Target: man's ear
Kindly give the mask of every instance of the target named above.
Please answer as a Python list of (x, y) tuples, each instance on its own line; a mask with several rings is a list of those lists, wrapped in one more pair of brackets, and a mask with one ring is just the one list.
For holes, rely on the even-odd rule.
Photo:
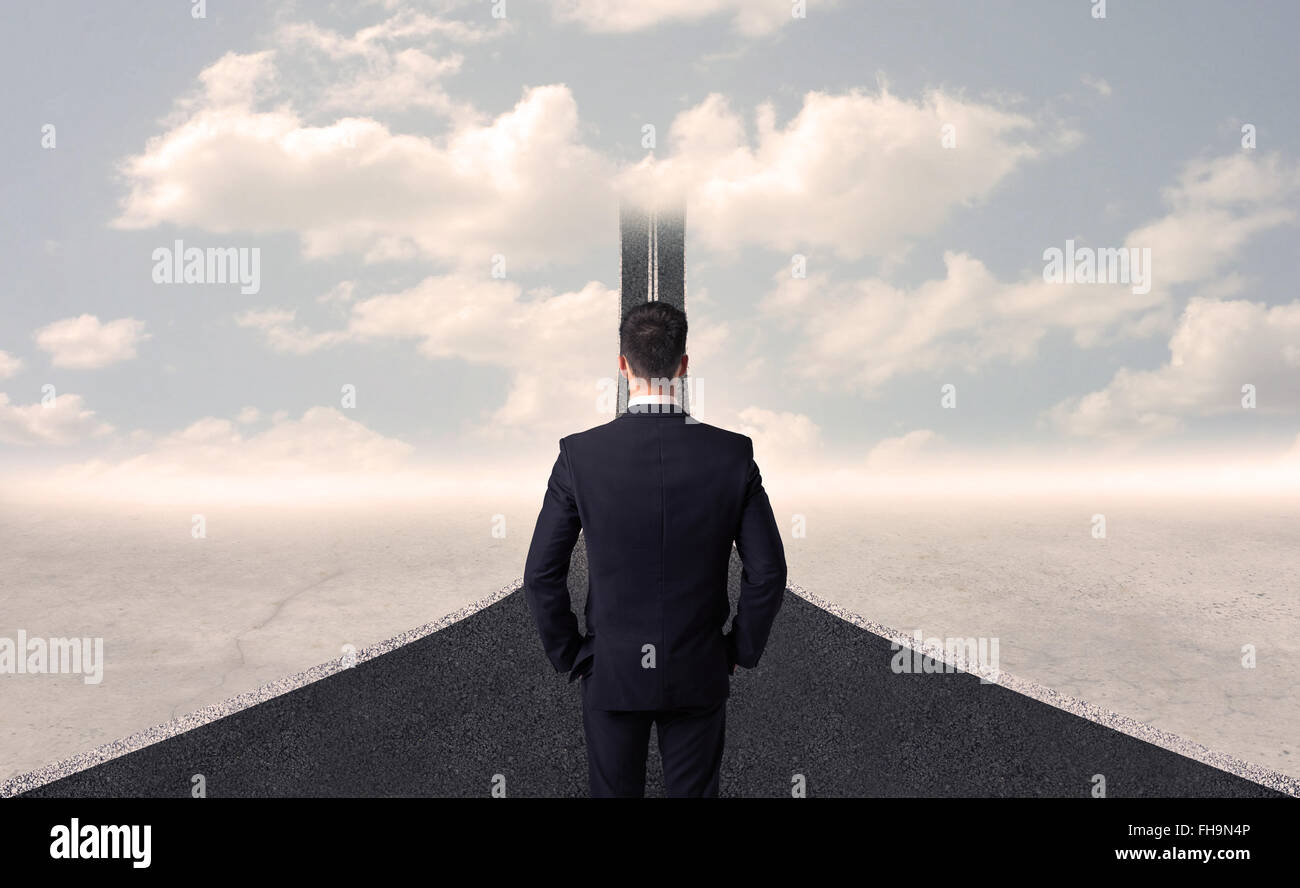
[(629, 366), (624, 356), (620, 354), (618, 358), (618, 364), (619, 374), (626, 380), (630, 379)]
[(688, 361), (688, 355), (683, 354), (678, 370), (678, 377), (687, 377)]

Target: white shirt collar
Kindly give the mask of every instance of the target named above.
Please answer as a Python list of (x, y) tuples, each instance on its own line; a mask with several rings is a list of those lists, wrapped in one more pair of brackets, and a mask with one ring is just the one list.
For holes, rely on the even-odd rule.
[(628, 407), (644, 404), (672, 404), (680, 407), (680, 404), (675, 396), (664, 394), (653, 394), (651, 395), (640, 395), (629, 398)]

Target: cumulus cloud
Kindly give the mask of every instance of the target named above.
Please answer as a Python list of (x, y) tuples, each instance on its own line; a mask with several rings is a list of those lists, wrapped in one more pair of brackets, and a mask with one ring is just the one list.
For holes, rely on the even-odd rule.
[[(343, 325), (323, 330), (297, 321), (297, 310), (272, 308), (250, 310), (236, 315), (236, 324), (257, 331), (272, 349), (300, 356), (343, 345), (409, 342), (427, 359), (458, 359), (472, 365), (501, 368), (508, 373), (505, 394), (481, 403), (477, 419), (462, 430), (478, 440), (552, 445), (558, 437), (612, 419), (616, 397), (618, 292), (594, 280), (575, 291), (523, 290), (517, 283), (474, 275), (456, 273), (431, 276), (407, 289), (352, 301)], [(745, 421), (751, 426), (771, 423), (776, 414), (762, 412), (736, 413), (753, 394), (745, 372), (714, 375), (717, 368), (740, 366), (739, 344), (727, 322), (713, 319), (700, 307), (693, 312), (689, 344), (692, 411), (705, 422)], [(773, 439), (802, 446), (804, 430), (815, 434), (815, 426), (800, 424), (795, 435), (773, 426)], [(464, 400), (457, 392), (443, 392), (444, 396)]]
[(822, 273), (794, 280), (787, 269), (777, 273), (775, 286), (760, 305), (763, 312), (798, 330), (788, 375), (826, 387), (845, 387), (871, 396), (892, 379), (906, 374), (955, 368), (973, 372), (995, 361), (1022, 362), (1036, 355), (1039, 341), (1052, 329), (1068, 330), (1080, 345), (1090, 345), (1114, 335), (1147, 335), (1163, 326), (1167, 300), (1157, 292), (1136, 296), (1127, 285), (1048, 284), (1039, 276), (1009, 284), (998, 280), (980, 261), (964, 253), (946, 253), (946, 275), (913, 288), (896, 287), (878, 278), (837, 281)]
[(130, 436), (140, 450), (136, 455), (116, 460), (100, 459), (65, 465), (38, 481), (12, 478), (15, 489), (60, 493), (80, 499), (103, 496), (113, 501), (170, 501), (190, 503), (213, 501), (303, 500), (400, 492), (410, 484), (409, 459), (414, 448), (407, 442), (379, 434), (335, 408), (319, 407), (306, 410), (299, 420), (278, 412), (267, 429), (251, 434), (239, 421), (208, 416), (156, 440), (143, 433)]
[(298, 355), (309, 354), (325, 347), (346, 341), (351, 337), (347, 331), (314, 332), (305, 327), (295, 324), (296, 310), (278, 308), (247, 310), (236, 315), (235, 320), (239, 326), (260, 331), (268, 344), (276, 351)]
[(820, 427), (806, 414), (771, 410), (756, 406), (749, 406), (736, 413), (737, 424), (733, 429), (754, 439), (755, 461), (767, 470), (776, 469), (794, 471), (809, 467), (820, 455), (822, 444)]
[(264, 100), (284, 98), (273, 51), (251, 54), (229, 54), (202, 72), (199, 94), (180, 104), (168, 129), (123, 163), (122, 172), (130, 188), (114, 225), (132, 230), (169, 224), (221, 232), (297, 232), (309, 257), (356, 252), (373, 261), (427, 257), (458, 266), (487, 267), (492, 255), (503, 254), (509, 266), (538, 266), (610, 240), (611, 164), (580, 141), (578, 107), (567, 86), (528, 88), (513, 108), (488, 121), (466, 113), (436, 137), (396, 132), (372, 117), (342, 117), (327, 125), (310, 125), (288, 100), (262, 110)]
[(938, 439), (936, 433), (928, 429), (916, 429), (903, 435), (882, 440), (869, 451), (865, 460), (865, 466), (872, 471), (892, 469), (905, 465), (930, 448)]
[(111, 433), (112, 426), (97, 419), (94, 412), (86, 408), (83, 397), (76, 394), (61, 394), (45, 402), (26, 405), (11, 404), (7, 394), (0, 392), (0, 442), (21, 445), (67, 445)]
[(1106, 388), (1056, 404), (1047, 414), (1054, 424), (1069, 435), (1133, 439), (1172, 433), (1182, 426), (1184, 418), (1242, 411), (1243, 385), (1255, 385), (1258, 410), (1294, 413), (1300, 406), (1300, 301), (1271, 307), (1248, 301), (1221, 301), (1196, 298), (1189, 302), (1169, 343), (1170, 359), (1161, 368), (1148, 371), (1119, 370)]
[(231, 420), (208, 417), (160, 440), (150, 452), (123, 462), (120, 467), (126, 471), (146, 471), (151, 474), (231, 474), (257, 476), (282, 474), (359, 473), (391, 471), (401, 466), (413, 449), (408, 443), (378, 434), (334, 408), (320, 407), (308, 409), (299, 420), (283, 418), (262, 432), (248, 436)]
[[(779, 126), (772, 104), (760, 105), (755, 116), (755, 138), (748, 138), (744, 121), (718, 93), (674, 118), (663, 156), (651, 156), (619, 175), (618, 189), (647, 202), (651, 195), (682, 194), (688, 202), (692, 232), (711, 249), (730, 250), (749, 243), (786, 251), (823, 247), (846, 259), (891, 254), (918, 236), (934, 231), (955, 209), (982, 201), (1017, 167), (1048, 150), (1073, 144), (1076, 134), (1048, 128), (1025, 115), (934, 90), (914, 102), (896, 96), (883, 87), (878, 92), (808, 93), (793, 120)], [(952, 125), (957, 147), (943, 148), (943, 127)]]
[(1185, 167), (1176, 184), (1163, 192), (1169, 210), (1165, 216), (1130, 233), (1126, 246), (1151, 249), (1156, 284), (1166, 286), (1211, 279), (1236, 257), (1252, 235), (1296, 222), (1295, 199), (1300, 192), (1300, 164), (1285, 161), (1280, 155), (1240, 152), (1216, 158), (1196, 160)]
[[(561, 84), (525, 89), (515, 106), (492, 116), (453, 98), (446, 88), (462, 67), (457, 46), (493, 39), (491, 31), (405, 11), (349, 35), (302, 22), (277, 29), (272, 51), (226, 55), (200, 73), (197, 92), (179, 101), (161, 133), (122, 166), (129, 190), (116, 224), (127, 229), (173, 224), (216, 232), (296, 232), (307, 256), (359, 255), (367, 261), (427, 258), (452, 268), (406, 289), (361, 299), (351, 279), (317, 298), (346, 319), (330, 327), (303, 321), (308, 309), (280, 305), (244, 311), (235, 320), (285, 354), (304, 355), (343, 345), (409, 340), (424, 356), (504, 369), (509, 388), (501, 400), (483, 404), (472, 432), (506, 440), (524, 430), (548, 436), (595, 424), (609, 414), (599, 386), (612, 378), (616, 292), (596, 282), (574, 292), (530, 291), (482, 274), (497, 252), (514, 268), (539, 266), (612, 245), (615, 199), (677, 193), (689, 202), (691, 237), (709, 252), (753, 246), (782, 251), (825, 251), (844, 259), (897, 255), (964, 209), (986, 200), (1025, 164), (1078, 143), (1078, 133), (1012, 104), (937, 89), (909, 99), (888, 91), (808, 92), (791, 119), (778, 121), (774, 104), (738, 111), (716, 93), (674, 117), (655, 154), (623, 166), (589, 147), (573, 93)], [(1031, 360), (1047, 334), (1063, 330), (1082, 348), (1170, 331), (1177, 316), (1169, 287), (1194, 282), (1226, 298), (1243, 283), (1224, 270), (1254, 234), (1292, 222), (1297, 170), (1275, 156), (1241, 153), (1191, 164), (1166, 193), (1167, 213), (1131, 233), (1124, 243), (1154, 250), (1156, 287), (1142, 295), (1125, 285), (1049, 285), (1036, 270), (1003, 281), (969, 253), (947, 252), (943, 277), (904, 287), (879, 277), (851, 281), (823, 272), (798, 281), (783, 272), (761, 307), (769, 327), (792, 335), (789, 377), (874, 394), (899, 375)], [(747, 34), (772, 31), (789, 18), (789, 5), (723, 0), (623, 4), (569, 0), (555, 14), (595, 31), (632, 31), (674, 21), (729, 20)], [(761, 450), (795, 462), (820, 448), (820, 429), (809, 416), (762, 409), (722, 382), (708, 404), (752, 434)], [(692, 308), (692, 370), (709, 370), (701, 355), (758, 373), (769, 353), (746, 353)], [(932, 432), (920, 430), (879, 444), (866, 461), (881, 466), (933, 445)], [(1063, 427), (1088, 427), (1081, 403), (1056, 411)], [(1180, 411), (1144, 411), (1150, 429), (1171, 428)], [(436, 134), (410, 133), (401, 127), (432, 117)], [(943, 147), (947, 127), (957, 147)], [(1105, 81), (1086, 81), (1105, 95)]]
[(477, 113), (469, 106), (451, 99), (442, 82), (460, 70), (464, 56), (445, 48), (446, 44), (475, 44), (498, 37), (512, 26), (507, 22), (492, 28), (481, 28), (462, 21), (440, 18), (407, 9), (377, 24), (347, 35), (308, 22), (290, 23), (279, 28), (276, 41), (283, 50), (304, 57), (305, 63), (331, 69), (332, 81), (311, 99), (320, 110), (349, 110), (370, 113), (387, 110), (425, 109), (451, 116), (473, 116)]
[[(1176, 285), (1198, 284), (1203, 292), (1230, 292), (1242, 285), (1239, 276), (1224, 272), (1254, 234), (1292, 221), (1293, 212), (1278, 203), (1300, 183), (1299, 169), (1276, 158), (1233, 155), (1189, 164), (1165, 196), (1170, 208), (1165, 216), (1134, 231), (1124, 242), (1131, 249), (1150, 248), (1153, 286), (1143, 294), (1128, 283), (1067, 284), (1044, 281), (1041, 269), (1012, 282), (999, 280), (981, 261), (965, 253), (945, 253), (946, 276), (907, 289), (878, 278), (837, 280), (819, 272), (796, 280), (786, 269), (775, 276), (776, 284), (762, 303), (762, 311), (798, 328), (791, 375), (825, 386), (849, 387), (870, 395), (896, 376), (951, 368), (974, 372), (995, 361), (1024, 362), (1035, 357), (1043, 337), (1052, 330), (1065, 331), (1079, 347), (1096, 347), (1122, 339), (1144, 338), (1169, 331), (1177, 320), (1174, 297)], [(1172, 428), (1168, 416), (1148, 416), (1162, 431)]]
[(21, 370), (23, 363), (21, 359), (0, 350), (0, 380), (7, 379), (15, 375)]
[(1238, 153), (1190, 162), (1164, 196), (1169, 209), (1165, 216), (1132, 232), (1125, 242), (1130, 247), (1150, 247), (1156, 285), (1198, 284), (1200, 296), (1189, 301), (1169, 342), (1170, 360), (1157, 370), (1120, 369), (1106, 388), (1054, 404), (1046, 416), (1055, 427), (1069, 435), (1129, 440), (1168, 435), (1182, 429), (1186, 418), (1241, 410), (1242, 385), (1256, 385), (1259, 410), (1296, 410), (1300, 401), (1300, 301), (1271, 307), (1250, 301), (1223, 299), (1245, 287), (1241, 273), (1228, 270), (1253, 235), (1296, 222), (1295, 199), (1300, 193), (1300, 165), (1277, 154)]
[(473, 364), (503, 367), (511, 374), (508, 394), (500, 405), (485, 404), (478, 432), (498, 437), (527, 428), (549, 436), (569, 422), (585, 428), (611, 416), (614, 402), (602, 403), (601, 394), (608, 394), (616, 369), (617, 292), (593, 281), (578, 291), (525, 293), (517, 283), (475, 275), (456, 273), (429, 277), (407, 290), (353, 301), (345, 327), (318, 331), (295, 322), (296, 311), (277, 309), (254, 310), (237, 315), (239, 325), (259, 330), (274, 349), (295, 354), (305, 354), (345, 342), (414, 341), (419, 352), (429, 358), (457, 358)]
[[(414, 17), (345, 36), (305, 23), (280, 28), (276, 50), (224, 56), (201, 72), (198, 91), (179, 102), (164, 131), (121, 165), (129, 190), (115, 225), (135, 230), (168, 223), (216, 232), (296, 232), (308, 257), (358, 253), (370, 261), (427, 257), (458, 267), (485, 266), (496, 253), (520, 268), (576, 259), (598, 245), (612, 247), (612, 220), (616, 199), (680, 194), (690, 206), (692, 233), (710, 248), (728, 250), (751, 243), (783, 250), (826, 248), (845, 258), (893, 253), (943, 223), (955, 209), (982, 201), (1020, 165), (1046, 152), (1073, 144), (1078, 135), (1000, 106), (934, 90), (913, 101), (888, 92), (808, 93), (794, 118), (780, 125), (771, 103), (756, 108), (753, 139), (725, 98), (715, 94), (675, 117), (666, 136), (666, 151), (623, 166), (587, 145), (576, 101), (567, 85), (527, 88), (514, 107), (493, 117), (450, 98), (440, 83), (459, 66), (459, 55), (436, 58), (419, 49), (396, 50), (394, 40), (438, 34), (438, 20)], [(376, 114), (430, 107), (447, 121), (436, 136), (397, 131)], [(943, 148), (943, 128), (951, 126), (957, 147)]]
[[(797, 23), (790, 3), (767, 0), (638, 0), (634, 3), (623, 0), (552, 0), (553, 15), (559, 20), (575, 22), (590, 31), (624, 33), (648, 29), (669, 23), (692, 23), (714, 18), (729, 17), (734, 29), (745, 35), (756, 36), (768, 34), (792, 22)], [(839, 0), (822, 0), (809, 15), (816, 15), (836, 5)]]
[(143, 321), (127, 318), (103, 323), (94, 315), (85, 315), (59, 320), (37, 330), (33, 336), (38, 347), (50, 354), (55, 367), (74, 369), (92, 369), (135, 358), (137, 345), (150, 338)]

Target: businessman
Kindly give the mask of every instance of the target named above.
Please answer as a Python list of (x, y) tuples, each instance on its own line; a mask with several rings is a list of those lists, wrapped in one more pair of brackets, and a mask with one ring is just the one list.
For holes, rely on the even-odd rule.
[[(756, 667), (783, 599), (787, 574), (783, 546), (748, 437), (696, 421), (682, 410), (680, 392), (687, 369), (685, 314), (669, 304), (652, 300), (626, 312), (620, 326), (619, 372), (628, 379), (628, 411), (602, 426), (562, 438), (526, 560), (524, 583), (526, 598), (552, 665), (580, 682), (591, 797), (643, 797), (650, 727), (656, 725), (668, 797), (717, 797), (724, 738), (725, 708), (735, 667)], [(585, 534), (589, 576), (585, 637), (580, 633), (566, 584), (571, 553), (581, 529)], [(730, 611), (727, 590), (728, 568), (733, 541), (742, 563), (741, 594), (730, 632), (723, 633)]]

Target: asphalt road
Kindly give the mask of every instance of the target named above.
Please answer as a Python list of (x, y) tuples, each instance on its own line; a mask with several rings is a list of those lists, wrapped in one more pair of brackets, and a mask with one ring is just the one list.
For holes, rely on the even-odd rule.
[[(203, 774), (209, 797), (486, 796), (500, 774), (508, 796), (585, 797), (586, 769), (577, 684), (554, 672), (545, 659), (521, 591), (514, 593), (457, 624), (307, 686), (33, 790), (28, 797), (188, 797), (192, 775)], [(963, 673), (897, 675), (890, 670), (890, 643), (788, 593), (759, 669), (743, 671), (732, 681), (721, 789), (723, 796), (788, 797), (799, 774), (810, 796), (1089, 796), (1095, 774), (1105, 775), (1107, 796), (1221, 797), (1278, 795), (1270, 789)], [(662, 795), (661, 769), (652, 733), (647, 795)], [(571, 580), (580, 609), (585, 580), (583, 553), (578, 551)], [(732, 595), (736, 594), (738, 567), (733, 556)]]

